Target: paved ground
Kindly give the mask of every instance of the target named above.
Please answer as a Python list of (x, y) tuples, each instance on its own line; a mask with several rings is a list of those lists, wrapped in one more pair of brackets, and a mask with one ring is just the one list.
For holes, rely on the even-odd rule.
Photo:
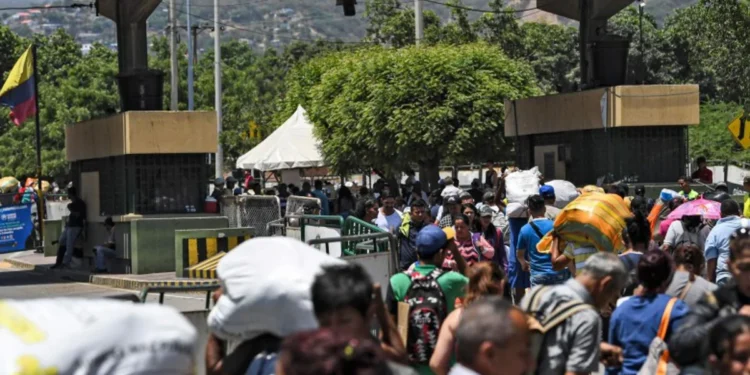
[[(109, 287), (70, 280), (54, 272), (44, 272), (32, 270), (14, 268), (8, 263), (2, 261), (11, 256), (16, 256), (20, 254), (0, 255), (0, 298), (26, 299), (33, 298), (66, 297), (99, 298), (137, 295), (136, 291)], [(164, 303), (173, 306), (181, 311), (189, 311), (205, 309), (205, 294), (192, 294), (169, 294), (165, 295)], [(146, 302), (158, 303), (158, 295), (150, 294)]]

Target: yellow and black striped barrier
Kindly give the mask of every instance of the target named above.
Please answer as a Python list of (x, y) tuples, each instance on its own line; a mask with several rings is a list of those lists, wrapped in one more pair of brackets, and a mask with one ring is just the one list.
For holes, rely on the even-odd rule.
[(186, 270), (188, 278), (196, 278), (211, 279), (216, 278), (216, 269), (220, 260), (227, 253), (222, 251), (210, 258), (202, 262), (190, 267)]
[(216, 268), (220, 259), (227, 253), (246, 240), (251, 238), (253, 233), (252, 228), (244, 228), (247, 230), (237, 230), (242, 228), (187, 231), (176, 231), (176, 244), (179, 248), (178, 253), (180, 257), (177, 269), (178, 277), (209, 279), (216, 278)]

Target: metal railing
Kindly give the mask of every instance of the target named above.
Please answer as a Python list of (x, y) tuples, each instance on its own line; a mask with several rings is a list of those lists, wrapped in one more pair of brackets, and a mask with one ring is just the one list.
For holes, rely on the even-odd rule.
[(159, 293), (159, 304), (163, 304), (165, 293), (174, 292), (174, 293), (197, 292), (206, 292), (205, 309), (210, 309), (210, 306), (212, 293), (218, 289), (220, 285), (217, 283), (206, 285), (182, 286), (152, 286), (144, 288), (141, 292), (140, 299), (140, 303), (146, 303), (147, 298), (149, 293)]
[[(388, 233), (376, 225), (364, 221), (358, 218), (350, 216), (345, 220), (342, 235), (345, 236), (353, 236), (380, 233)], [(357, 250), (357, 249), (361, 242), (351, 241), (346, 241), (342, 243), (342, 248), (346, 255), (355, 255), (361, 252)], [(373, 243), (373, 250), (377, 252), (387, 251), (386, 245), (382, 243)]]
[[(378, 249), (382, 245), (388, 246), (385, 251), (390, 251), (390, 265), (391, 273), (395, 272), (398, 266), (398, 247), (396, 236), (392, 233), (381, 231), (382, 232), (354, 235), (350, 235), (339, 237), (335, 237), (312, 239), (305, 242), (310, 246), (319, 245), (325, 245), (326, 253), (330, 253), (329, 244), (335, 242), (341, 242), (344, 255), (352, 256), (359, 255), (356, 251), (348, 251), (344, 245), (346, 243), (364, 244), (372, 240), (372, 249)], [(375, 252), (385, 252), (379, 250)], [(366, 251), (363, 254), (370, 253)]]

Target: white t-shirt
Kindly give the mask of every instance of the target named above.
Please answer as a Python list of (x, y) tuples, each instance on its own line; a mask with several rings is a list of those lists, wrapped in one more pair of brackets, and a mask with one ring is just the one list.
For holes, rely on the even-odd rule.
[(393, 214), (386, 216), (382, 210), (378, 210), (378, 215), (375, 221), (375, 224), (382, 229), (390, 232), (398, 230), (400, 228), (402, 221), (402, 213), (395, 209)]

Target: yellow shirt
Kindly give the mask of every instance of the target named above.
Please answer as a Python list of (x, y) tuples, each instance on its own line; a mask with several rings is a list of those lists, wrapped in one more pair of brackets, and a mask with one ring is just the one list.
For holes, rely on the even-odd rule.
[(746, 194), (744, 198), (744, 203), (743, 216), (747, 218), (750, 218), (750, 194)]

